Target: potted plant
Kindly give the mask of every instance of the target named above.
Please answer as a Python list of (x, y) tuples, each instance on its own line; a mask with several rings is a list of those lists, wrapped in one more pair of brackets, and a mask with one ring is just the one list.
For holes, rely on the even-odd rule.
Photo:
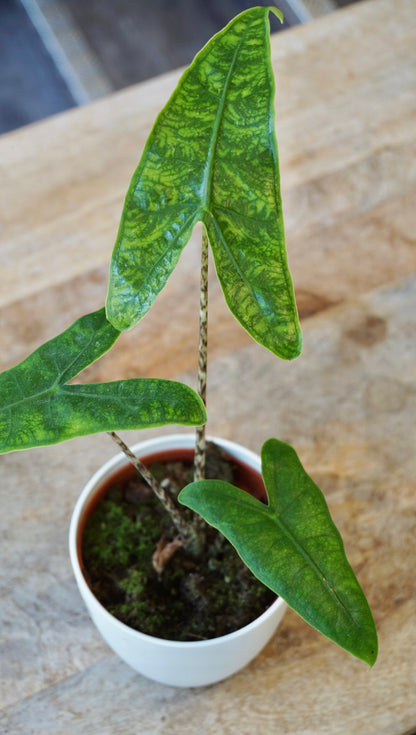
[[(88, 483), (75, 510), (70, 533), (71, 557), (80, 590), (99, 628), (112, 645), (132, 665), (153, 679), (182, 685), (203, 684), (223, 678), (245, 664), (268, 640), (288, 604), (316, 629), (371, 666), (377, 657), (377, 635), (368, 602), (345, 556), (342, 540), (331, 518), (323, 494), (304, 470), (293, 447), (273, 438), (264, 443), (260, 458), (231, 443), (215, 440), (239, 466), (251, 467), (251, 485), (261, 469), (265, 498), (254, 497), (228, 478), (205, 477), (208, 248), (210, 244), (219, 280), (230, 310), (256, 341), (282, 359), (296, 358), (301, 350), (300, 328), (285, 249), (273, 107), (274, 81), (270, 62), (268, 12), (281, 16), (276, 8), (254, 7), (238, 15), (202, 49), (184, 75), (155, 123), (128, 190), (112, 259), (106, 308), (81, 318), (59, 336), (41, 346), (22, 363), (0, 375), (0, 453), (48, 444), (99, 431), (108, 431), (160, 501), (175, 530), (175, 537), (162, 540), (152, 563), (161, 579), (179, 550), (194, 561), (228, 539), (252, 574), (278, 597), (259, 618), (238, 630), (207, 641), (169, 641), (134, 630), (109, 614), (92, 593), (82, 569), (82, 533), (98, 487), (126, 463), (120, 455)], [(198, 395), (182, 383), (152, 379), (131, 379), (108, 383), (76, 384), (68, 382), (111, 347), (122, 330), (130, 329), (144, 316), (167, 281), (197, 221), (202, 221), (200, 328)], [(197, 426), (193, 477), (177, 492), (153, 476), (144, 457), (173, 447), (171, 440), (130, 450), (115, 432), (170, 423)], [(176, 452), (190, 449), (190, 435), (176, 438)], [(225, 662), (218, 659), (219, 644), (225, 645)], [(143, 584), (139, 569), (135, 572), (138, 587)], [(211, 558), (211, 566), (220, 566), (219, 557)], [(135, 644), (142, 646), (137, 654), (132, 652)]]

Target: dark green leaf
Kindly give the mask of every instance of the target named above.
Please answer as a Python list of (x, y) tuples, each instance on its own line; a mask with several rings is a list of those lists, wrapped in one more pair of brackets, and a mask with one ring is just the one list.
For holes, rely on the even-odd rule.
[(119, 332), (106, 320), (104, 308), (78, 320), (66, 331), (43, 345), (17, 366), (0, 374), (0, 453), (60, 442), (78, 436), (104, 431), (127, 429), (137, 429), (171, 423), (198, 425), (205, 421), (205, 410), (198, 396), (187, 386), (171, 381), (152, 379), (136, 379), (103, 383), (67, 385), (68, 381), (108, 350), (119, 336)]
[(304, 470), (294, 449), (282, 442), (272, 439), (265, 443), (262, 452), (262, 470), (269, 501), (267, 506), (231, 484), (218, 481), (204, 481), (188, 485), (179, 495), (180, 501), (200, 514), (204, 519), (223, 533), (235, 547), (246, 564), (259, 579), (278, 594), (311, 625), (351, 653), (372, 665), (377, 657), (377, 635), (371, 612), (363, 592), (346, 557), (341, 537), (332, 520), (323, 494)]
[(273, 111), (274, 81), (270, 62), (268, 8), (255, 7), (240, 14), (205, 46), (182, 77), (176, 90), (156, 121), (128, 190), (112, 261), (107, 308), (108, 318), (119, 329), (131, 328), (146, 313), (171, 274), (196, 222), (202, 220), (209, 236), (218, 275), (230, 310), (256, 340), (283, 358), (291, 359), (300, 353), (301, 341), (296, 306), (286, 256)]

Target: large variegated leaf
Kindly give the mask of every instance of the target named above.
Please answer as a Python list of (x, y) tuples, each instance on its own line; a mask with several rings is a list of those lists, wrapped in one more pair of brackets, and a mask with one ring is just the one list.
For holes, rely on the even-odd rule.
[(286, 259), (273, 108), (274, 83), (270, 60), (268, 12), (276, 8), (255, 7), (240, 14), (205, 46), (182, 77), (176, 90), (156, 121), (128, 190), (112, 261), (107, 308), (108, 319), (120, 330), (130, 328), (146, 313), (171, 274), (196, 222), (202, 220), (207, 230), (220, 282), (230, 310), (255, 339), (281, 357), (289, 359), (299, 355), (301, 338), (291, 279)]
[(282, 442), (272, 439), (265, 443), (262, 452), (262, 470), (269, 503), (265, 505), (245, 492), (225, 482), (209, 480), (191, 483), (179, 495), (180, 501), (201, 515), (204, 519), (223, 533), (235, 547), (243, 560), (256, 576), (279, 595), (311, 625), (351, 653), (372, 665), (377, 658), (377, 635), (371, 612), (363, 592), (346, 557), (341, 537), (332, 520), (325, 500), (320, 490), (304, 470), (294, 449)]
[(67, 384), (71, 379), (110, 348), (120, 334), (106, 319), (104, 308), (78, 320), (69, 329), (40, 347), (21, 363), (0, 375), (0, 453), (60, 442), (78, 436), (104, 431), (141, 428), (173, 423), (196, 425), (203, 423), (206, 418), (205, 410), (198, 396), (187, 386), (172, 381), (153, 379), (135, 379), (105, 383), (79, 384)]

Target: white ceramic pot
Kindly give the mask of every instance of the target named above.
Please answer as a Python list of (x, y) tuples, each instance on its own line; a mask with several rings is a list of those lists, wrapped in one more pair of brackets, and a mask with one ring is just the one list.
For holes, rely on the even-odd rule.
[[(86, 512), (99, 488), (114, 474), (128, 464), (124, 454), (119, 454), (106, 463), (87, 483), (75, 507), (70, 526), (69, 543), (71, 563), (80, 592), (95, 624), (108, 645), (132, 668), (149, 678), (168, 685), (188, 687), (212, 684), (230, 676), (248, 664), (261, 650), (272, 636), (281, 620), (287, 607), (280, 597), (257, 619), (235, 632), (210, 640), (191, 642), (183, 642), (160, 639), (134, 630), (118, 620), (105, 609), (91, 591), (84, 577), (80, 552), (83, 521)], [(192, 449), (194, 445), (194, 436), (190, 434), (178, 434), (145, 441), (133, 447), (135, 454), (141, 458), (171, 449)], [(232, 457), (259, 472), (261, 466), (260, 457), (241, 446), (225, 440), (214, 438), (215, 442), (223, 447)]]

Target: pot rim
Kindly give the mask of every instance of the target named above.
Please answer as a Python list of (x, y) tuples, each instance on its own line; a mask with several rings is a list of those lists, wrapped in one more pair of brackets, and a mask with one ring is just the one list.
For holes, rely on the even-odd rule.
[[(128, 466), (128, 461), (121, 451), (104, 463), (91, 477), (85, 486), (75, 505), (71, 520), (69, 534), (69, 545), (70, 557), (73, 569), (78, 585), (82, 591), (83, 596), (87, 596), (92, 604), (100, 608), (100, 614), (105, 616), (118, 629), (136, 635), (143, 640), (151, 641), (155, 644), (173, 649), (177, 648), (200, 649), (215, 645), (238, 637), (254, 628), (271, 616), (280, 607), (286, 607), (285, 601), (279, 596), (262, 614), (246, 625), (230, 633), (214, 638), (198, 641), (178, 641), (149, 635), (127, 625), (111, 614), (102, 604), (91, 590), (85, 578), (80, 564), (78, 539), (79, 535), (79, 527), (86, 509), (94, 495), (99, 491), (104, 482), (124, 466)], [(163, 451), (169, 449), (176, 449), (193, 448), (195, 439), (193, 433), (173, 434), (163, 435), (136, 443), (131, 448), (133, 452), (140, 452), (141, 457), (156, 451)], [(261, 459), (256, 453), (232, 441), (213, 436), (207, 436), (206, 440), (215, 442), (238, 459), (250, 465), (254, 470), (261, 471)]]

